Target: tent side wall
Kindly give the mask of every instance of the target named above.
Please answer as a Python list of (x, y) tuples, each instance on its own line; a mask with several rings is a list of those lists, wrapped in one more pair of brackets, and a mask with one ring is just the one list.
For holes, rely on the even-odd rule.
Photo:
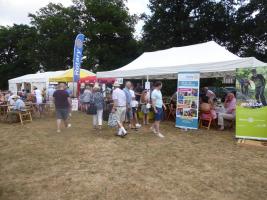
[(9, 83), (8, 86), (9, 84), (8, 90), (12, 92), (12, 93), (16, 93), (17, 91), (17, 87), (16, 83)]
[(55, 72), (49, 72), (33, 74), (30, 74), (15, 78), (8, 81), (9, 85), (9, 90), (13, 92), (14, 93), (18, 92), (17, 84), (22, 84), (22, 89), (23, 89), (25, 85), (23, 84), (28, 83), (30, 84), (30, 88), (32, 91), (33, 86), (35, 86), (39, 89), (41, 90), (44, 88), (48, 88), (49, 84), (49, 79), (50, 77), (63, 74), (66, 71), (57, 71)]

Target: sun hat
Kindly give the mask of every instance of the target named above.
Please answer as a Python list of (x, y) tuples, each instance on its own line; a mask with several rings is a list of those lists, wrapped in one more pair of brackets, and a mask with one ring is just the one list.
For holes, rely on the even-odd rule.
[(21, 97), (17, 95), (14, 95), (10, 98), (15, 99), (19, 99)]
[(93, 90), (99, 90), (100, 88), (99, 84), (96, 83), (93, 88)]
[(118, 82), (114, 82), (113, 86), (116, 87), (120, 87), (121, 84)]

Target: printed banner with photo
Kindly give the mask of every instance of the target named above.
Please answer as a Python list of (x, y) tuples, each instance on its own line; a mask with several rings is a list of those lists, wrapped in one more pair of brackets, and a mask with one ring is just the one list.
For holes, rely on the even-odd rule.
[(267, 140), (267, 106), (266, 102), (267, 94), (266, 86), (267, 74), (267, 67), (258, 67), (260, 68), (250, 69), (252, 68), (237, 69), (236, 74), (237, 101), (236, 120), (236, 137), (239, 138), (255, 139), (262, 140)]
[(186, 72), (182, 73), (178, 73), (177, 99), (176, 120), (176, 127), (182, 128), (197, 129), (198, 127), (198, 118), (199, 96), (199, 91), (200, 73), (196, 72)]

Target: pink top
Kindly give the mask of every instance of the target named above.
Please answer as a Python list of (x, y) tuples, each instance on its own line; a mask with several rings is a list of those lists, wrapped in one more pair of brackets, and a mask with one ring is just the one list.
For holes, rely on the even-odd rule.
[(210, 109), (210, 113), (202, 113), (201, 116), (202, 119), (210, 119), (208, 118), (216, 119), (217, 117), (216, 111), (212, 109), (211, 111)]
[(231, 101), (226, 103), (226, 108), (225, 106), (226, 112), (226, 113), (231, 114), (235, 112), (236, 106), (236, 98), (233, 98)]

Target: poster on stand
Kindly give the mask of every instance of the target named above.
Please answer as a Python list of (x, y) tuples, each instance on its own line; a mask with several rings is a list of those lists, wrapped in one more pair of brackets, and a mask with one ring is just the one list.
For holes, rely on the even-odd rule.
[(123, 84), (123, 78), (116, 78), (116, 81), (114, 81), (120, 84)]
[(198, 72), (184, 72), (182, 73), (178, 73), (177, 90), (177, 98), (176, 119), (176, 127), (183, 128), (193, 129), (197, 129), (198, 127), (198, 117), (199, 97), (199, 93), (200, 73)]
[(148, 99), (150, 99), (151, 93), (151, 82), (147, 81), (146, 83), (145, 81), (145, 90), (147, 90), (147, 95)]
[(72, 101), (72, 111), (78, 111), (78, 99), (77, 98), (73, 98)]
[(267, 98), (266, 82), (267, 78), (267, 67), (259, 67), (257, 68), (247, 68), (237, 69), (236, 74), (237, 103), (236, 114), (236, 137), (239, 138), (250, 139), (263, 140), (267, 140), (267, 106), (266, 102)]

